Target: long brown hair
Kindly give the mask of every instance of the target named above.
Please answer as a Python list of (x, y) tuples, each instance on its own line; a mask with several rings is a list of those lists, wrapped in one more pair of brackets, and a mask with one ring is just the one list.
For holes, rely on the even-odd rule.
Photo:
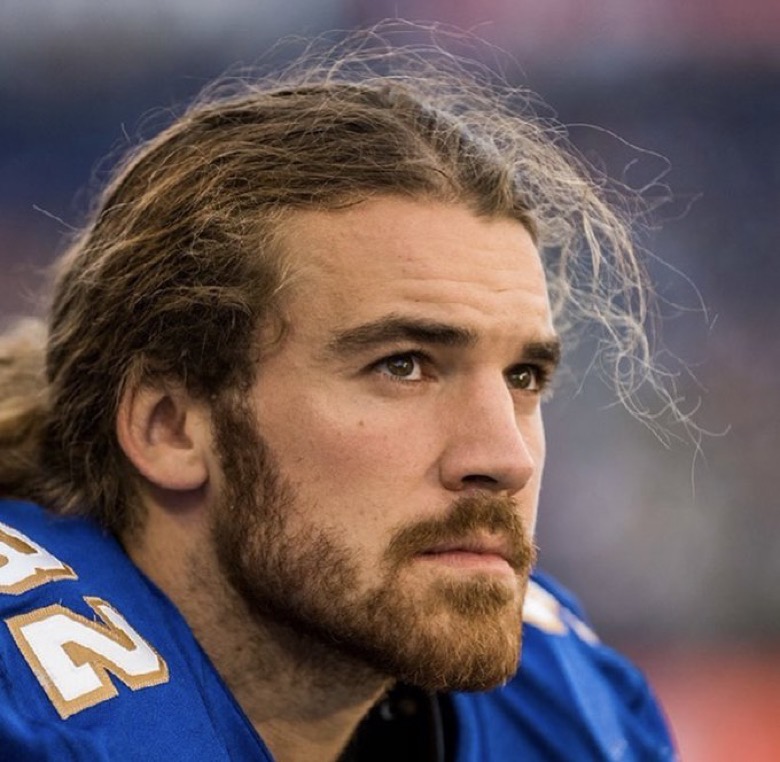
[(0, 339), (0, 493), (36, 500), (59, 512), (90, 514), (114, 531), (123, 530), (133, 518), (132, 477), (114, 432), (118, 402), (127, 386), (171, 379), (211, 402), (252, 382), (259, 357), (258, 327), (272, 325), (283, 331), (278, 309), (291, 275), (276, 236), (288, 214), (297, 210), (337, 208), (385, 193), (465, 204), (478, 214), (518, 218), (538, 240), (546, 266), (557, 327), (562, 333), (586, 319), (601, 325), (609, 339), (607, 354), (621, 395), (630, 407), (638, 375), (655, 383), (644, 328), (646, 306), (643, 273), (624, 222), (604, 200), (600, 186), (565, 149), (562, 130), (532, 117), (526, 92), (485, 83), (485, 70), (470, 67), (438, 49), (368, 47), (358, 39), (330, 51), (330, 64), (316, 49), (280, 77), (252, 82), (234, 80), (212, 87), (164, 132), (140, 146), (123, 162), (99, 199), (90, 220), (59, 261), (45, 337), (28, 326)]

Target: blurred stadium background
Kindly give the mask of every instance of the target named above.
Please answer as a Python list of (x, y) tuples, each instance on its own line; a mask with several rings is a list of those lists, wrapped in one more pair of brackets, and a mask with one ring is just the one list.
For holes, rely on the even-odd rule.
[(676, 198), (657, 213), (664, 226), (647, 232), (642, 242), (687, 277), (657, 267), (662, 292), (676, 304), (664, 329), (666, 349), (684, 358), (692, 372), (677, 377), (679, 390), (703, 427), (718, 435), (704, 438), (700, 455), (682, 440), (667, 447), (618, 407), (597, 380), (576, 378), (548, 404), (550, 451), (540, 525), (541, 563), (579, 593), (603, 637), (631, 653), (650, 674), (666, 706), (687, 761), (780, 760), (780, 502), (778, 498), (780, 333), (780, 160), (780, 3), (773, 0), (274, 0), (4, 0), (0, 5), (0, 320), (35, 310), (34, 292), (70, 224), (79, 224), (88, 201), (84, 188), (108, 169), (103, 158), (137, 136), (142, 115), (181, 103), (233, 64), (253, 64), (280, 36), (365, 26), (387, 16), (443, 22), (470, 29), (509, 52), (517, 63), (506, 75), (540, 92), (583, 153), (635, 186), (664, 174)]

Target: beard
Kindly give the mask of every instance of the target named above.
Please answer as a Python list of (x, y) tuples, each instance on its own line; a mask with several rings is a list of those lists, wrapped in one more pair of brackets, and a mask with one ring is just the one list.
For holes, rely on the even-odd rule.
[[(225, 487), (212, 519), (212, 539), (221, 571), (256, 620), (283, 626), (297, 638), (300, 657), (315, 654), (321, 668), (326, 654), (367, 668), (375, 674), (432, 691), (485, 690), (506, 682), (517, 670), (521, 644), (522, 605), (535, 552), (512, 498), (481, 493), (455, 499), (445, 517), (408, 524), (396, 531), (389, 541), (375, 583), (368, 589), (359, 584), (359, 551), (350, 545), (345, 533), (317, 524), (317, 505), (302, 505), (294, 486), (285, 477), (259, 433), (251, 411), (236, 401), (215, 411), (216, 445), (222, 463)], [(509, 546), (509, 561), (516, 575), (510, 580), (476, 572), (465, 579), (445, 573), (431, 579), (411, 576), (410, 568), (419, 555), (440, 544), (460, 541), (479, 532), (499, 534)], [(298, 519), (292, 529), (291, 515)]]

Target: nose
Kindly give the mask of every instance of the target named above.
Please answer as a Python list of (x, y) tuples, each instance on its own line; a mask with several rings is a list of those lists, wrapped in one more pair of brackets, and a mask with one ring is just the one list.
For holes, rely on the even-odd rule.
[(441, 482), (447, 489), (455, 491), (477, 489), (514, 494), (523, 489), (543, 465), (544, 453), (544, 434), (538, 403), (531, 405), (532, 409), (518, 408), (509, 389), (502, 377), (464, 386), (457, 401), (450, 400), (444, 415), (449, 431), (439, 465)]

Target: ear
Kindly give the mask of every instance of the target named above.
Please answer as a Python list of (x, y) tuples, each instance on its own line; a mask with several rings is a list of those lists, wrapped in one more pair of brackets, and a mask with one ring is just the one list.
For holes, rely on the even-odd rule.
[(211, 450), (211, 435), (210, 420), (204, 404), (196, 402), (182, 387), (156, 388), (145, 386), (126, 390), (120, 402), (116, 425), (118, 441), (126, 456), (142, 476), (161, 489), (177, 491), (195, 490), (203, 486), (209, 479), (209, 454)]

